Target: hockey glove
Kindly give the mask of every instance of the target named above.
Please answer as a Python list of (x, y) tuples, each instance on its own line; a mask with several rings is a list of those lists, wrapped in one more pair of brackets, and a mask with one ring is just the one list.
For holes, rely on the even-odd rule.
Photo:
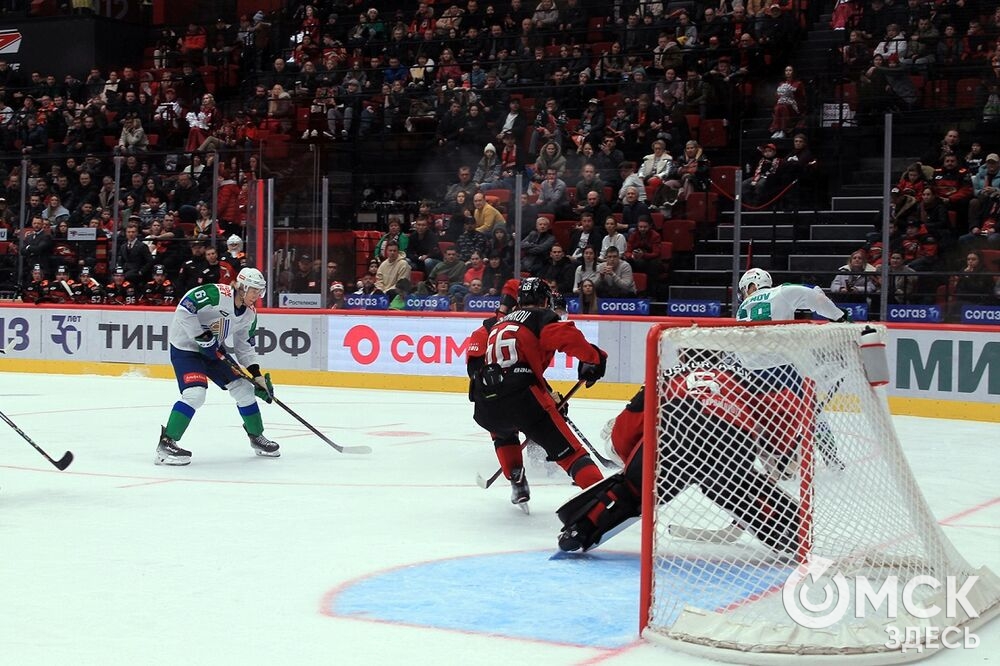
[(205, 356), (208, 360), (218, 360), (223, 357), (220, 352), (218, 338), (210, 331), (206, 331), (195, 338), (199, 346), (201, 354)]
[(550, 388), (549, 392), (552, 398), (555, 402), (559, 412), (564, 416), (568, 415), (568, 410), (569, 406), (563, 395), (559, 392)]
[(853, 323), (853, 317), (851, 311), (848, 309), (842, 309), (843, 316), (835, 321), (835, 323)]
[(247, 367), (247, 369), (253, 377), (255, 396), (269, 404), (272, 403), (274, 394), (273, 385), (270, 378), (270, 374), (268, 373), (262, 375), (260, 371), (259, 365), (255, 364)]
[(592, 345), (595, 350), (599, 354), (600, 360), (597, 364), (580, 361), (578, 368), (578, 378), (586, 382), (585, 387), (590, 388), (606, 374), (607, 354), (596, 345)]

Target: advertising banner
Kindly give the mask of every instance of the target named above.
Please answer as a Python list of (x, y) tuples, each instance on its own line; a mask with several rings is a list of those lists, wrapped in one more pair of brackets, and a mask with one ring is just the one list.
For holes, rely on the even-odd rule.
[(717, 301), (693, 300), (672, 300), (667, 303), (667, 312), (669, 316), (704, 317), (717, 317), (721, 316), (721, 303)]
[(279, 307), (284, 308), (297, 308), (316, 309), (321, 308), (321, 295), (317, 293), (282, 293), (279, 298)]
[[(479, 324), (478, 320), (467, 318), (431, 318), (416, 316), (411, 318), (371, 319), (361, 317), (344, 316), (329, 318), (328, 348), (328, 369), (332, 371), (353, 372), (374, 372), (402, 375), (442, 376), (467, 377), (465, 354), (469, 337)], [(545, 376), (555, 380), (576, 380), (576, 362), (560, 353), (555, 356), (553, 365)], [(577, 322), (577, 326), (589, 340), (597, 340), (598, 326), (596, 322)]]
[(1000, 325), (1000, 306), (963, 306), (961, 313), (961, 320), (963, 324), (985, 324)]
[(887, 321), (925, 323), (940, 323), (943, 319), (943, 315), (941, 307), (936, 305), (889, 305), (887, 309)]
[(632, 315), (648, 315), (650, 311), (650, 301), (647, 299), (630, 299), (608, 298), (600, 298), (598, 301), (598, 314), (605, 314)]
[(356, 294), (349, 294), (345, 296), (346, 308), (354, 310), (384, 310), (388, 308), (389, 300), (385, 295), (379, 294), (364, 295)]
[[(41, 309), (0, 309), (0, 326), (8, 352), (23, 358), (150, 364), (169, 364), (169, 325), (173, 315), (173, 310), (145, 310)], [(313, 369), (323, 367), (325, 362), (325, 319), (303, 315), (260, 314), (255, 347), (263, 365), (288, 369)]]
[(898, 396), (981, 402), (995, 404), (1000, 400), (1000, 340), (995, 332), (944, 331), (931, 329), (890, 329), (887, 351), (892, 380), (890, 393)]
[(465, 312), (471, 312), (494, 313), (500, 305), (500, 296), (483, 296), (481, 297), (475, 297), (468, 299), (465, 303)]
[[(842, 309), (850, 312), (852, 320), (858, 322), (868, 320), (868, 305), (865, 303), (835, 302), (836, 305)], [(814, 315), (814, 319), (820, 320), (820, 316)]]
[[(263, 368), (430, 377), (466, 377), (465, 354), (469, 335), (481, 324), (477, 316), (384, 316), (364, 312), (341, 314), (271, 311), (259, 314), (256, 347)], [(168, 332), (173, 310), (64, 308), (0, 306), (0, 334), (8, 359), (149, 364), (168, 365)], [(889, 324), (886, 345), (891, 379), (887, 390), (889, 397), (940, 400), (942, 405), (964, 404), (969, 418), (975, 418), (977, 404), (994, 411), (1000, 402), (1000, 337), (997, 327), (960, 327)], [(646, 336), (650, 322), (598, 317), (572, 320), (587, 338), (609, 353), (608, 372), (602, 384), (617, 383), (639, 385), (644, 381)], [(575, 362), (558, 353), (546, 377), (573, 381), (576, 377)], [(910, 407), (912, 414), (929, 408), (923, 403)]]

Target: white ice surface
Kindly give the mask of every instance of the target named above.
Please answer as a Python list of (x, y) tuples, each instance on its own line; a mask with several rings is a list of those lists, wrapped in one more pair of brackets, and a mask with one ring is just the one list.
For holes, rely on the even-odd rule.
[[(471, 407), (462, 395), (281, 386), (280, 397), (337, 443), (372, 445), (371, 456), (338, 454), (276, 407), (262, 406), (268, 434), (283, 446), (280, 460), (253, 457), (230, 397), (213, 387), (182, 443), (194, 452), (192, 465), (180, 469), (151, 464), (160, 426), (177, 396), (174, 381), (3, 373), (0, 377), (0, 409), (55, 458), (71, 449), (77, 458), (67, 472), (57, 472), (9, 427), (0, 422), (0, 664), (340, 664), (611, 665), (708, 663), (638, 642), (616, 650), (579, 647), (568, 634), (563, 644), (331, 616), (326, 610), (335, 591), (361, 578), (407, 565), (467, 555), (554, 550), (558, 522), (553, 512), (574, 490), (562, 479), (534, 470), (530, 517), (510, 505), (506, 482), (484, 492), (473, 483), (477, 472), (487, 476), (498, 467), (487, 437), (471, 421)], [(997, 462), (1000, 425), (897, 417), (896, 424), (918, 480), (939, 520), (993, 501), (944, 527), (966, 559), (1000, 572), (1000, 486)], [(594, 442), (622, 402), (573, 400), (571, 417)], [(983, 645), (977, 651), (943, 653), (931, 663), (960, 665), (995, 660), (1000, 654), (1000, 622), (979, 630)], [(541, 610), (547, 599), (533, 589), (510, 590), (491, 579), (469, 585), (494, 585), (496, 595), (536, 595)], [(638, 550), (638, 527), (615, 538), (615, 550)]]

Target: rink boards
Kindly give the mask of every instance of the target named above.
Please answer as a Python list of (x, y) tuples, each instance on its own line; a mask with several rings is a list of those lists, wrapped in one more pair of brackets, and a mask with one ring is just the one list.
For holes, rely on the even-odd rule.
[[(335, 312), (318, 314), (313, 310), (270, 310), (260, 312), (257, 345), (261, 365), (271, 371), (275, 381), (305, 385), (461, 392), (466, 391), (465, 351), (469, 334), (479, 325), (483, 315)], [(14, 371), (113, 375), (134, 374), (157, 377), (172, 377), (168, 362), (168, 328), (173, 310), (153, 308), (60, 307), (7, 304), (0, 306), (0, 328), (6, 341), (5, 369)], [(909, 324), (888, 324), (887, 352), (892, 380), (887, 390), (893, 414), (1000, 422), (1000, 327)], [(571, 318), (585, 335), (610, 353), (606, 379), (589, 391), (587, 397), (628, 400), (642, 380), (644, 369), (644, 339), (651, 323), (660, 318), (600, 316)], [(574, 381), (576, 374), (572, 360), (558, 354), (546, 376), (555, 381)], [(683, 322), (712, 324), (720, 321), (676, 318)]]

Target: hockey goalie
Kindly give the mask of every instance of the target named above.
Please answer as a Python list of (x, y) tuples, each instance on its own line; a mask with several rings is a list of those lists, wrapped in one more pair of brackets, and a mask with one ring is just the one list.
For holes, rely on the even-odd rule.
[[(658, 501), (666, 504), (692, 486), (732, 517), (737, 535), (746, 530), (777, 554), (794, 553), (799, 545), (798, 503), (777, 484), (805, 437), (811, 436), (813, 409), (809, 383), (794, 373), (775, 369), (751, 371), (715, 352), (685, 349), (680, 361), (664, 380), (659, 409), (661, 427)], [(625, 465), (623, 470), (571, 499), (556, 512), (564, 526), (558, 540), (561, 551), (590, 550), (640, 515), (642, 478), (644, 386), (615, 419), (610, 433), (612, 446)]]

